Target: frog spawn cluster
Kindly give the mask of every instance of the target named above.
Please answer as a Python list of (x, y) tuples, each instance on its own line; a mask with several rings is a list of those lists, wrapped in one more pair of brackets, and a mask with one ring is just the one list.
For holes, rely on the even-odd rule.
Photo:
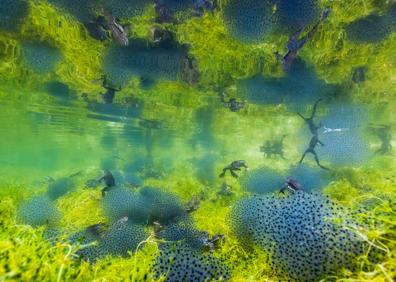
[(223, 12), (224, 20), (229, 33), (233, 37), (242, 42), (251, 43), (255, 43), (259, 42), (268, 34), (277, 30), (285, 30), (292, 33), (303, 28), (319, 18), (319, 10), (317, 1), (313, 0), (265, 0), (261, 1), (247, 0), (232, 0), (227, 2)]
[(396, 22), (395, 17), (396, 9), (396, 5), (393, 5), (388, 12), (382, 15), (374, 13), (368, 15), (364, 17), (357, 19), (346, 26), (346, 30), (349, 40), (356, 43), (378, 43), (385, 39), (389, 34), (396, 31)]
[(116, 188), (108, 192), (103, 200), (103, 208), (106, 215), (113, 223), (109, 227), (99, 224), (87, 228), (71, 236), (70, 241), (82, 245), (82, 249), (78, 251), (78, 255), (85, 260), (93, 262), (107, 255), (120, 256), (126, 257), (135, 251), (139, 244), (149, 237), (145, 227), (158, 225), (161, 230), (156, 232), (156, 237), (166, 243), (159, 243), (159, 253), (154, 262), (152, 271), (156, 278), (166, 275), (166, 281), (204, 281), (216, 279), (228, 280), (231, 272), (223, 262), (207, 252), (208, 240), (208, 234), (195, 228), (192, 220), (187, 214), (178, 199), (173, 195), (154, 188), (145, 187), (134, 192), (121, 188)]
[[(91, 262), (95, 262), (96, 260), (108, 255), (127, 257), (130, 252), (134, 253), (140, 242), (144, 241), (148, 236), (143, 226), (130, 222), (125, 218), (114, 223), (106, 230), (101, 231), (93, 230), (93, 227), (88, 228), (73, 235), (70, 239), (70, 241), (80, 243), (83, 247), (76, 253), (82, 258)], [(96, 244), (92, 243), (96, 242)]]
[(159, 256), (156, 258), (153, 269), (156, 279), (159, 279), (164, 273), (166, 276), (166, 281), (170, 282), (185, 281), (220, 281), (218, 280), (227, 281), (230, 277), (230, 270), (221, 260), (207, 253), (202, 252), (190, 247), (189, 245), (180, 242), (176, 243), (167, 243), (162, 245), (160, 249)]
[(18, 213), (18, 217), (21, 222), (28, 224), (35, 227), (46, 224), (50, 225), (57, 222), (60, 217), (60, 214), (55, 205), (51, 200), (51, 199), (44, 195), (40, 195), (32, 198), (22, 204), (19, 208)]
[(4, 30), (8, 32), (12, 32), (17, 31), (29, 13), (29, 2), (22, 0), (2, 0), (0, 3), (0, 30)]
[[(346, 211), (334, 204), (328, 199), (318, 195), (300, 192), (296, 192), (286, 197), (280, 197), (267, 195), (255, 196), (243, 199), (234, 206), (230, 216), (231, 228), (241, 243), (246, 246), (257, 245), (270, 253), (271, 263), (277, 271), (293, 280), (302, 281), (317, 281), (322, 277), (330, 274), (340, 268), (351, 266), (351, 261), (363, 252), (363, 243), (353, 230), (354, 222), (345, 218)], [(336, 219), (344, 218), (344, 223), (336, 223)]]

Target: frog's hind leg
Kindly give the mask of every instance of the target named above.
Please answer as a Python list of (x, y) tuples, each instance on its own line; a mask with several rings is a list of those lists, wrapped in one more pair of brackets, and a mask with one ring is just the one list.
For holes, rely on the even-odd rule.
[(306, 150), (303, 154), (300, 160), (299, 161), (300, 165), (302, 163), (306, 155), (309, 151), (310, 150)]
[[(231, 175), (235, 178), (238, 178), (238, 175), (232, 170), (230, 170)], [(240, 170), (239, 168), (238, 170)]]
[(219, 176), (219, 177), (223, 178), (224, 177), (227, 170), (227, 168), (224, 168), (222, 172)]
[(323, 169), (328, 170), (328, 168), (320, 164), (318, 156), (316, 152), (315, 151), (311, 151), (311, 152), (314, 156), (316, 162), (318, 166), (322, 168)]

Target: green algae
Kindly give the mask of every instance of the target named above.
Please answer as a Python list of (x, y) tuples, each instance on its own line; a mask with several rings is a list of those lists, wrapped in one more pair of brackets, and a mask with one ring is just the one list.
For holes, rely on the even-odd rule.
[[(2, 256), (0, 276), (7, 281), (19, 280), (23, 281), (34, 280), (51, 281), (55, 280), (59, 281), (73, 279), (78, 282), (93, 279), (130, 280), (133, 275), (138, 282), (150, 276), (150, 266), (156, 252), (156, 244), (154, 238), (148, 238), (149, 243), (135, 255), (125, 259), (115, 258), (107, 258), (92, 265), (75, 261), (71, 255), (79, 249), (60, 242), (53, 246), (43, 236), (43, 229), (33, 229), (28, 226), (17, 224), (15, 214), (16, 208), (21, 199), (28, 197), (32, 193), (17, 187), (2, 187), (2, 200), (0, 204), (2, 232), (0, 241)], [(330, 280), (357, 279), (364, 281), (386, 281), (395, 275), (393, 266), (396, 261), (394, 256), (396, 208), (393, 200), (394, 196), (395, 179), (391, 179), (384, 183), (378, 180), (392, 173), (373, 170), (368, 178), (366, 169), (359, 169), (352, 172), (343, 172), (344, 178), (329, 185), (325, 191), (335, 200), (345, 205), (358, 208), (360, 203), (377, 203), (375, 209), (360, 211), (359, 217), (364, 222), (370, 221), (366, 228), (358, 230), (363, 238), (372, 244), (372, 250), (358, 259), (358, 269), (337, 272), (337, 277), (329, 277)], [(267, 267), (269, 260), (268, 255), (260, 249), (246, 250), (241, 247), (231, 232), (227, 220), (231, 203), (242, 195), (234, 185), (236, 194), (230, 198), (218, 197), (214, 189), (207, 192), (200, 208), (193, 215), (198, 227), (213, 234), (225, 234), (227, 240), (215, 256), (226, 259), (227, 264), (232, 267), (232, 281), (277, 281), (282, 278), (272, 276), (272, 270)], [(99, 208), (100, 192), (80, 189), (76, 192), (71, 193), (61, 199), (57, 205), (64, 214), (61, 225), (65, 234), (70, 234), (82, 227), (98, 222), (104, 222)], [(184, 180), (180, 175), (166, 179), (164, 188), (179, 187), (173, 190), (187, 201), (188, 196), (205, 189), (202, 185), (191, 180)], [(377, 257), (373, 258), (371, 253), (375, 251)], [(89, 217), (81, 216), (88, 213)], [(367, 181), (360, 184), (362, 179)], [(193, 191), (188, 189), (195, 186)]]

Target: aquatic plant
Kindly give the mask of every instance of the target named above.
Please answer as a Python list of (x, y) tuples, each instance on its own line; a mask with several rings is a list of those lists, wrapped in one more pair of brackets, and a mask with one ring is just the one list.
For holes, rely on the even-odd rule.
[(278, 0), (280, 1), (273, 1), (276, 2), (276, 12), (279, 22), (281, 26), (287, 28), (290, 32), (295, 32), (306, 27), (308, 25), (312, 24), (316, 20), (318, 20), (320, 13), (318, 1), (314, 0)]
[(10, 32), (17, 32), (23, 22), (29, 13), (29, 2), (26, 0), (2, 0), (0, 4), (0, 30), (4, 30)]
[(241, 180), (241, 186), (246, 190), (253, 193), (262, 194), (270, 193), (275, 191), (279, 191), (282, 187), (285, 182), (285, 177), (281, 174), (275, 170), (267, 167), (260, 167), (262, 168), (255, 169), (246, 173)]
[(226, 26), (231, 36), (234, 37), (242, 42), (255, 43), (263, 41), (265, 35), (272, 31), (274, 27), (275, 21), (272, 11), (272, 5), (270, 0), (257, 1), (251, 0), (232, 0), (227, 2), (223, 10), (223, 15)]
[(44, 41), (30, 41), (22, 43), (22, 52), (24, 61), (27, 67), (38, 73), (43, 74), (50, 72), (54, 70), (58, 62), (61, 60), (62, 56), (61, 51), (57, 48)]
[[(348, 219), (348, 213), (323, 196), (301, 192), (297, 192), (285, 197), (261, 195), (242, 199), (233, 207), (230, 218), (231, 222), (231, 228), (241, 243), (247, 246), (254, 244), (262, 248), (271, 255), (271, 262), (280, 274), (284, 274), (293, 280), (302, 281), (317, 281), (321, 278), (332, 273), (342, 267), (351, 267), (353, 260), (364, 251), (359, 237), (352, 231), (355, 226), (352, 220)], [(337, 223), (341, 217), (345, 221)]]
[(314, 167), (303, 163), (292, 167), (289, 169), (288, 174), (297, 180), (303, 187), (305, 192), (309, 192), (313, 190), (320, 190), (329, 184), (332, 180), (331, 174), (327, 171), (320, 168), (316, 166)]
[(166, 281), (172, 282), (183, 281), (227, 281), (230, 277), (230, 270), (221, 260), (208, 253), (204, 253), (196, 250), (183, 243), (165, 243), (160, 246), (159, 254), (155, 260), (152, 270), (156, 279), (164, 277)]
[(55, 205), (47, 196), (43, 195), (39, 195), (32, 198), (22, 203), (18, 210), (18, 218), (22, 223), (32, 225), (30, 226), (36, 227), (42, 225), (51, 225), (56, 223), (60, 218), (60, 214)]
[(176, 80), (182, 69), (183, 61), (186, 53), (180, 49), (168, 49), (149, 45), (149, 43), (144, 41), (135, 39), (131, 41), (128, 47), (112, 46), (108, 49), (103, 62), (105, 74), (114, 85), (124, 85), (134, 76), (155, 79), (161, 79)]
[(73, 191), (75, 187), (74, 181), (69, 177), (65, 177), (56, 180), (49, 183), (47, 190), (47, 195), (51, 200), (55, 200), (69, 192)]

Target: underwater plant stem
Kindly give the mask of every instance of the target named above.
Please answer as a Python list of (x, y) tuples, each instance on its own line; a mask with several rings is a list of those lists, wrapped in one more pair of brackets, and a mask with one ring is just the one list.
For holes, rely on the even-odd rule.
[(353, 229), (354, 232), (366, 242), (371, 246), (378, 249), (383, 251), (387, 253), (389, 252), (389, 249), (386, 249), (382, 247), (377, 245), (373, 242), (368, 239), (367, 236), (360, 232), (356, 229)]
[[(57, 282), (60, 282), (61, 280), (62, 275), (65, 264), (64, 262), (63, 262), (59, 270), (57, 278)], [(72, 246), (68, 244), (65, 246), (67, 246), (69, 250), (68, 251), (64, 258), (64, 261), (69, 257), (72, 252)]]
[(137, 253), (139, 249), (143, 244), (148, 243), (153, 241), (149, 240), (153, 237), (152, 236), (151, 234), (146, 240), (140, 242), (137, 246), (135, 250), (134, 257), (134, 266), (133, 270), (132, 277), (131, 281), (134, 282), (135, 282), (136, 265), (137, 263)]
[(379, 267), (381, 271), (384, 275), (387, 280), (387, 281), (392, 282), (394, 281), (385, 270), (385, 269), (382, 264), (378, 264), (378, 268)]

